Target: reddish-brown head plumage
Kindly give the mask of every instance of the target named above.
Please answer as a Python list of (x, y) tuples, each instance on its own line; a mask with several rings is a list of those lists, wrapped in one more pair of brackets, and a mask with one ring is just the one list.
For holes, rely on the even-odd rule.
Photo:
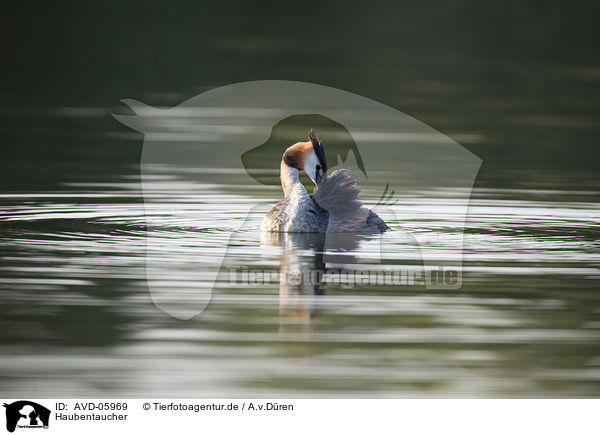
[(312, 142), (298, 142), (286, 150), (283, 156), (283, 161), (289, 166), (300, 170), (304, 169), (305, 162), (309, 153), (313, 150)]
[(319, 137), (314, 132), (312, 128), (309, 133), (309, 142), (299, 142), (288, 148), (283, 155), (283, 161), (289, 166), (303, 171), (307, 158), (311, 152), (314, 152), (325, 174), (327, 171), (327, 162), (323, 146)]

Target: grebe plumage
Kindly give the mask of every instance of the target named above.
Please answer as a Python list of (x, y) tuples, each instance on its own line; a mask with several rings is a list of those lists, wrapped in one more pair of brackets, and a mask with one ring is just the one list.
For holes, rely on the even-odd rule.
[[(285, 150), (280, 166), (281, 183), (284, 193), (284, 199), (279, 202), (265, 216), (260, 227), (261, 231), (284, 232), (383, 232), (390, 228), (375, 213), (362, 206), (362, 202), (358, 200), (357, 180), (349, 175), (347, 169), (339, 169), (327, 175), (327, 162), (323, 146), (320, 140), (311, 128), (308, 142), (298, 142)], [(299, 173), (303, 169), (316, 185), (313, 195), (309, 195), (299, 178)]]

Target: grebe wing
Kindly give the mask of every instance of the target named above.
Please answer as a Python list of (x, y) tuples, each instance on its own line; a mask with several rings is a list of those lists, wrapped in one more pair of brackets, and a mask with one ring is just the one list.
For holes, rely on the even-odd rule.
[(350, 176), (348, 169), (339, 169), (326, 176), (323, 180), (314, 190), (314, 198), (319, 205), (329, 211), (330, 214), (344, 214), (362, 207), (362, 203), (358, 198), (360, 191), (357, 187), (357, 182), (356, 178)]
[(328, 212), (328, 219), (327, 232), (365, 232), (377, 231), (382, 232), (388, 229), (387, 225), (373, 212), (363, 207), (361, 202), (358, 198), (360, 191), (357, 186), (357, 179), (351, 176), (350, 177), (348, 169), (338, 169), (325, 178), (315, 189), (314, 194), (314, 199), (317, 204)]

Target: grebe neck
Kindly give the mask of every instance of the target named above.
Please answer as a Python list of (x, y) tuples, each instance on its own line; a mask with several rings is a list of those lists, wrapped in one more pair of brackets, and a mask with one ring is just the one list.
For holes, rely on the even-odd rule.
[(293, 195), (309, 196), (299, 178), (299, 173), (298, 169), (288, 166), (285, 162), (281, 161), (280, 172), (281, 183), (284, 193), (284, 197), (287, 198)]

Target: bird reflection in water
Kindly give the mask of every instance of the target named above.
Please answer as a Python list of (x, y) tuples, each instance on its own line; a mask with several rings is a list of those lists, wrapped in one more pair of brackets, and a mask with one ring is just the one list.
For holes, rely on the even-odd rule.
[(342, 273), (347, 265), (356, 263), (356, 259), (353, 253), (359, 245), (360, 240), (368, 236), (355, 233), (282, 233), (266, 232), (261, 234), (261, 242), (263, 246), (275, 246), (281, 248), (279, 299), (280, 325), (280, 332), (305, 331), (310, 330), (317, 313), (316, 307), (317, 298), (325, 294), (325, 275), (338, 272)]

